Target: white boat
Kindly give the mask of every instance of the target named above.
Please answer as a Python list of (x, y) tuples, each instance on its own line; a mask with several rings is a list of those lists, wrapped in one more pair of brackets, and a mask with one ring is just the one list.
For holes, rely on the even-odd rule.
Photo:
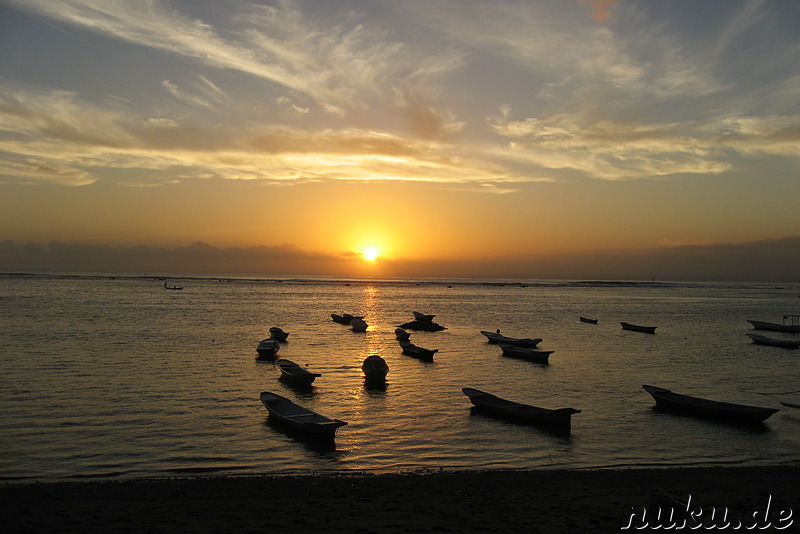
[(522, 347), (534, 347), (543, 340), (540, 338), (514, 338), (502, 335), (498, 332), (481, 331), (482, 334), (487, 337), (489, 343), (497, 344), (500, 343)]
[[(746, 320), (752, 324), (754, 329), (763, 330), (796, 333), (800, 333), (800, 315), (794, 315), (788, 314), (783, 316), (783, 323), (776, 323), (764, 321), (750, 320)], [(787, 319), (789, 322), (787, 325)]]
[(262, 392), (259, 397), (272, 418), (297, 430), (312, 435), (333, 438), (338, 428), (347, 424), (347, 422), (327, 417), (295, 403), (286, 398), (271, 392)]
[(462, 392), (468, 396), (473, 405), (492, 413), (527, 423), (549, 424), (569, 427), (571, 423), (571, 416), (582, 411), (572, 408), (549, 409), (533, 406), (512, 401), (472, 388), (462, 388)]
[(385, 380), (386, 377), (389, 371), (388, 365), (384, 359), (377, 355), (370, 355), (363, 361), (361, 368), (364, 373), (366, 380), (370, 382), (377, 382)]
[(280, 349), (280, 345), (277, 339), (271, 337), (260, 341), (256, 349), (259, 359), (269, 359), (275, 356)]
[(281, 378), (292, 385), (301, 386), (310, 386), (316, 378), (322, 376), (322, 374), (309, 371), (296, 363), (286, 359), (278, 359), (275, 363), (279, 368), (281, 372)]
[(755, 344), (767, 345), (786, 348), (796, 348), (800, 347), (800, 340), (794, 340), (773, 338), (758, 334), (750, 333), (746, 333), (747, 336), (750, 337)]
[(354, 332), (366, 332), (368, 325), (364, 319), (360, 318), (355, 318), (350, 321), (351, 330)]
[(502, 350), (504, 356), (532, 361), (538, 363), (548, 363), (549, 356), (555, 351), (544, 351), (526, 347), (521, 347), (502, 343), (497, 344)]

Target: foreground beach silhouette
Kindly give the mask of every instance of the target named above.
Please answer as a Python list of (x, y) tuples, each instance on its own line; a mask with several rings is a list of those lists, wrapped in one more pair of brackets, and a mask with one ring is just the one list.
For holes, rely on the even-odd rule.
[[(381, 532), (467, 532), (588, 533), (615, 532), (629, 522), (631, 512), (646, 509), (656, 503), (669, 506), (690, 495), (693, 506), (727, 508), (730, 520), (754, 512), (763, 514), (764, 495), (771, 495), (770, 510), (800, 510), (800, 466), (654, 469), (498, 471), (447, 472), (370, 475), (201, 477), (98, 482), (33, 483), (0, 485), (0, 524), (5, 532), (96, 532), (100, 531), (163, 532)], [(793, 522), (785, 532), (795, 529), (800, 518), (783, 518), (783, 525)]]

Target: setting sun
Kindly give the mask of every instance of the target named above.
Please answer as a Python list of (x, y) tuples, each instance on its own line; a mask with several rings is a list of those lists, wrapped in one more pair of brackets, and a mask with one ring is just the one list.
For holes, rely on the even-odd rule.
[(370, 261), (375, 261), (380, 255), (380, 250), (375, 247), (367, 247), (362, 250), (362, 255), (365, 260)]

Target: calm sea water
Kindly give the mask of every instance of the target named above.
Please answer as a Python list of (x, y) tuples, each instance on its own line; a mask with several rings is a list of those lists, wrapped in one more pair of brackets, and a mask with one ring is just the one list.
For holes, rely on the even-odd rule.
[[(754, 430), (655, 411), (653, 399), (640, 388), (646, 383), (709, 398), (780, 408), (779, 401), (800, 402), (800, 351), (756, 346), (744, 334), (751, 329), (746, 319), (780, 321), (784, 313), (800, 313), (800, 287), (750, 284), (636, 284), (545, 282), (523, 284), (375, 282), (283, 281), (196, 279), (169, 280), (184, 287), (183, 291), (165, 291), (163, 281), (147, 278), (0, 276), (0, 480), (158, 476), (203, 473), (237, 474), (516, 468), (576, 468), (621, 466), (800, 463), (800, 409), (785, 408)], [(580, 409), (567, 436), (474, 414), (460, 388), (476, 387), (513, 400), (553, 408), (569, 406)], [(350, 422), (337, 433), (335, 447), (318, 446), (271, 424), (258, 395), (267, 389), (324, 414)], [(322, 374), (310, 392), (297, 392), (282, 383), (275, 365), (255, 360), (255, 347), (273, 325), (292, 333), (279, 354)], [(402, 355), (393, 333), (395, 326), (411, 320), (413, 310), (434, 314), (445, 331), (412, 333), (412, 342), (440, 350), (431, 364)], [(553, 351), (549, 366), (506, 358), (478, 332), (499, 328), (508, 336), (544, 338), (539, 348)], [(381, 354), (391, 367), (385, 391), (366, 389), (359, 364), (370, 354)], [(371, 329), (359, 335), (331, 320), (330, 313), (364, 314)], [(659, 326), (655, 336), (621, 330), (618, 321)], [(598, 326), (578, 322), (578, 315), (599, 318)]]

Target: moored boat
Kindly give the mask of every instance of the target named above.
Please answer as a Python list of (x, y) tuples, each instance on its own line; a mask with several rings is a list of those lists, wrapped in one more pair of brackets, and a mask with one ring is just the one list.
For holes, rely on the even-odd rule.
[(534, 347), (543, 340), (539, 338), (514, 338), (502, 335), (499, 332), (480, 331), (487, 338), (488, 342), (494, 344), (503, 343), (508, 345), (512, 345), (520, 347)]
[(260, 341), (256, 349), (259, 359), (268, 359), (274, 357), (277, 352), (279, 351), (280, 347), (279, 343), (276, 338), (267, 338)]
[(548, 363), (549, 356), (555, 351), (544, 351), (526, 347), (522, 347), (511, 345), (504, 343), (499, 343), (498, 345), (502, 350), (502, 354), (509, 357), (527, 360), (538, 363)]
[(594, 324), (598, 324), (598, 319), (594, 319), (588, 318), (581, 316), (579, 316), (579, 321), (585, 323)]
[(316, 378), (323, 375), (320, 373), (311, 372), (298, 364), (287, 359), (278, 359), (275, 363), (279, 368), (281, 372), (281, 378), (292, 385), (301, 386), (310, 386)]
[(548, 409), (520, 403), (505, 399), (473, 388), (465, 387), (461, 391), (468, 396), (473, 405), (492, 413), (524, 422), (530, 423), (556, 425), (569, 427), (571, 423), (571, 416), (582, 411), (572, 408)]
[[(776, 323), (764, 321), (750, 320), (746, 320), (752, 325), (754, 329), (761, 330), (775, 331), (795, 333), (800, 333), (800, 315), (794, 315), (788, 314), (783, 316), (783, 323)], [(787, 319), (789, 322), (787, 325)]]
[(327, 417), (297, 404), (282, 396), (269, 392), (261, 392), (260, 399), (270, 413), (270, 417), (295, 429), (310, 435), (333, 438), (338, 428), (348, 424), (347, 422)]
[(436, 315), (428, 314), (423, 314), (419, 312), (415, 311), (412, 312), (412, 313), (415, 319), (420, 322), (432, 322), (435, 316)]
[(289, 335), (289, 333), (284, 331), (279, 327), (270, 327), (269, 330), (271, 336), (280, 342), (286, 342)]
[(361, 368), (364, 373), (366, 380), (371, 382), (384, 381), (389, 371), (388, 365), (384, 359), (377, 355), (370, 355), (363, 361)]
[(774, 338), (758, 334), (750, 333), (744, 334), (752, 339), (753, 343), (757, 344), (788, 348), (796, 348), (800, 347), (800, 340), (794, 340)]
[(360, 318), (355, 318), (350, 321), (351, 330), (354, 332), (366, 332), (368, 325), (364, 319)]
[(338, 314), (332, 313), (331, 316), (334, 322), (345, 325), (349, 325), (353, 319), (363, 319), (363, 316), (357, 316), (346, 313), (340, 315)]
[(397, 340), (404, 340), (406, 341), (410, 339), (410, 333), (401, 328), (396, 328), (395, 331), (395, 335)]
[(657, 327), (653, 326), (643, 326), (629, 323), (625, 322), (619, 322), (624, 330), (634, 331), (646, 333), (654, 334)]
[(437, 353), (439, 349), (428, 349), (419, 347), (408, 341), (401, 341), (399, 343), (404, 354), (408, 355), (427, 362), (432, 362), (435, 353)]
[(710, 400), (692, 396), (675, 393), (668, 389), (649, 385), (642, 385), (644, 389), (652, 395), (658, 407), (687, 414), (739, 423), (761, 423), (779, 410), (777, 409)]

